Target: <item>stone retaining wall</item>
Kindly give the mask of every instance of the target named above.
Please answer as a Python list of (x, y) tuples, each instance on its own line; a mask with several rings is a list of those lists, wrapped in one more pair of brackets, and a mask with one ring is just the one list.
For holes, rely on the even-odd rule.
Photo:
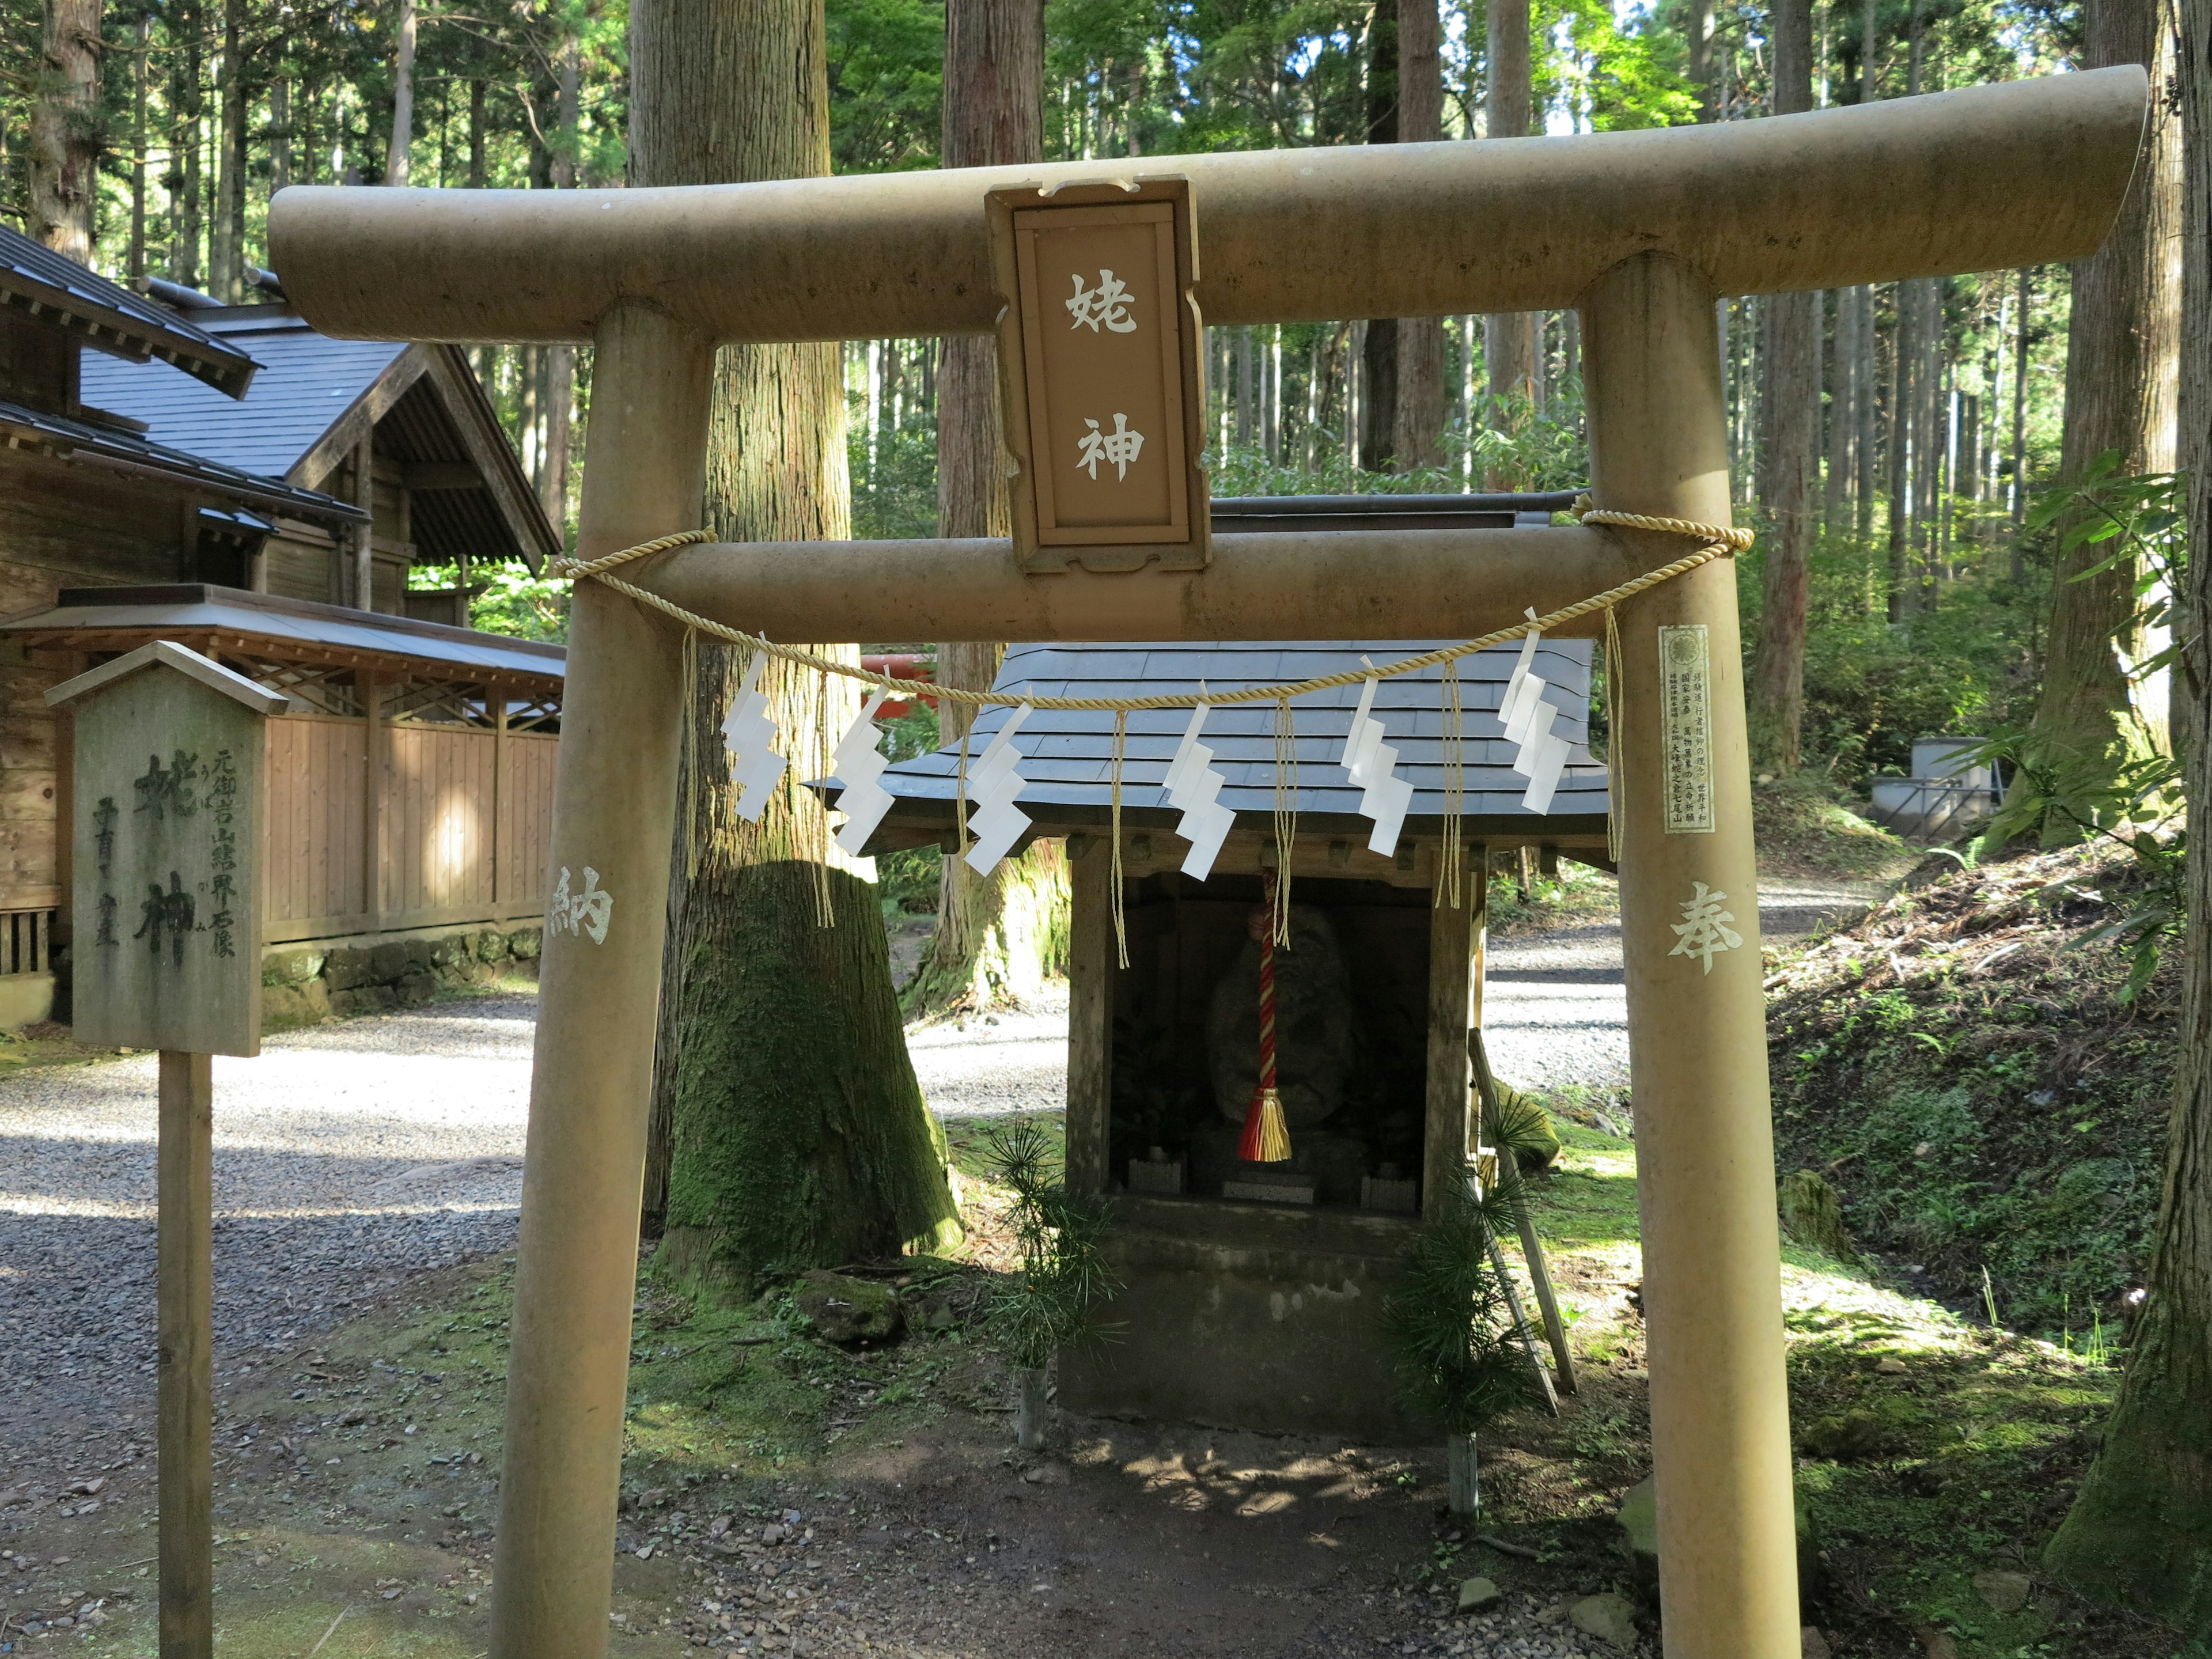
[(426, 1002), (455, 988), (484, 983), (505, 975), (535, 975), (542, 937), (541, 927), (535, 922), (267, 946), (263, 954), (264, 1031), (276, 1031), (313, 1024), (331, 1018), (378, 1012)]

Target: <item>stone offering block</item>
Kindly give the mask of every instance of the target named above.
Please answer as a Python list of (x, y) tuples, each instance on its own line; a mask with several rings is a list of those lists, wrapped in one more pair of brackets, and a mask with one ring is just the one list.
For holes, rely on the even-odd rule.
[(1362, 1179), (1360, 1207), (1366, 1210), (1410, 1213), (1417, 1208), (1417, 1182), (1412, 1179), (1388, 1179), (1369, 1175)]
[(259, 857), (262, 842), (265, 720), (288, 701), (197, 653), (167, 641), (153, 641), (47, 692), (49, 705), (69, 709), (75, 726), (72, 805), (74, 1032), (82, 1043), (250, 1056), (258, 1053), (262, 993)]
[(1170, 1159), (1162, 1155), (1151, 1158), (1131, 1158), (1128, 1162), (1128, 1188), (1131, 1192), (1180, 1195), (1186, 1191), (1186, 1166), (1184, 1158), (1179, 1157)]
[(1312, 1206), (1316, 1201), (1316, 1183), (1312, 1176), (1286, 1172), (1279, 1176), (1257, 1173), (1224, 1182), (1223, 1194), (1224, 1199)]

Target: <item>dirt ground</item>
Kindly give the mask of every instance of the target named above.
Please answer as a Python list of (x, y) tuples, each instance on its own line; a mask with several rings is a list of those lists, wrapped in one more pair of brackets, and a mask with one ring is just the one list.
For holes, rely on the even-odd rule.
[[(954, 1331), (852, 1355), (794, 1334), (777, 1303), (708, 1312), (649, 1288), (641, 1300), (611, 1651), (640, 1659), (684, 1653), (897, 1654), (927, 1659), (1045, 1659), (1046, 1656), (1443, 1654), (1581, 1655), (1607, 1652), (1567, 1624), (1564, 1602), (1595, 1587), (1583, 1559), (1547, 1568), (1468, 1542), (1440, 1518), (1440, 1458), (1327, 1442), (1059, 1418), (1044, 1455), (1018, 1455), (1009, 1443), (1010, 1382), (994, 1356)], [(497, 1261), (416, 1275), (395, 1304), (222, 1390), (218, 1406), (218, 1617), (225, 1656), (477, 1655), (486, 1645), (507, 1267)], [(153, 1652), (153, 1474), (146, 1421), (130, 1417), (85, 1435), (72, 1462), (34, 1495), (16, 1489), (0, 1523), (10, 1571), (0, 1651)], [(1487, 1619), (1452, 1618), (1456, 1577), (1483, 1571), (1517, 1592)], [(976, 1274), (953, 1274), (955, 1303), (978, 1293)]]

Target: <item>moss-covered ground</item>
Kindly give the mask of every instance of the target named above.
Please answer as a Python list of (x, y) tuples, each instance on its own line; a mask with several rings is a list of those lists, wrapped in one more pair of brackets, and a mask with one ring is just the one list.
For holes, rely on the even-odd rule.
[[(1613, 1514), (1649, 1469), (1633, 1143), (1562, 1119), (1559, 1166), (1537, 1183), (1539, 1220), (1570, 1322), (1581, 1386), (1557, 1420), (1528, 1413), (1484, 1437), (1487, 1533), (1536, 1556), (1503, 1553), (1439, 1517), (1441, 1461), (1428, 1449), (1355, 1449), (1199, 1432), (1183, 1438), (1109, 1424), (1065, 1424), (1059, 1458), (1018, 1460), (1006, 1443), (1006, 1371), (974, 1333), (996, 1204), (978, 1126), (956, 1123), (951, 1139), (977, 1236), (958, 1260), (915, 1256), (882, 1268), (917, 1328), (898, 1346), (851, 1353), (816, 1340), (781, 1287), (740, 1303), (679, 1292), (641, 1273), (633, 1352), (612, 1650), (624, 1659), (658, 1659), (726, 1643), (774, 1652), (811, 1633), (856, 1637), (872, 1586), (896, 1587), (901, 1618), (945, 1601), (984, 1620), (991, 1595), (1017, 1595), (1004, 1619), (1043, 1620), (1031, 1582), (1070, 1577), (1071, 1540), (1109, 1521), (1121, 1543), (1093, 1543), (1113, 1574), (1115, 1551), (1199, 1552), (1182, 1595), (1249, 1607), (1254, 1589), (1324, 1547), (1334, 1559), (1365, 1513), (1372, 1530), (1343, 1561), (1371, 1615), (1429, 1630), (1432, 1593), (1478, 1572), (1546, 1603), (1634, 1582)], [(1791, 1246), (1784, 1273), (1799, 1487), (1814, 1540), (1807, 1607), (1840, 1656), (1959, 1655), (1960, 1659), (2165, 1659), (2181, 1651), (2168, 1632), (2037, 1584), (2026, 1607), (2000, 1613), (1976, 1588), (1976, 1576), (2033, 1566), (2089, 1455), (2114, 1374), (2053, 1345), (1977, 1325), (1853, 1266)], [(276, 1374), (234, 1382), (221, 1405), (218, 1474), (222, 1653), (244, 1659), (461, 1659), (483, 1651), (512, 1261), (501, 1259), (418, 1278), (403, 1304), (347, 1326)], [(39, 1542), (75, 1554), (67, 1575), (101, 1607), (70, 1647), (91, 1654), (152, 1654), (150, 1492)], [(726, 1543), (796, 1510), (821, 1537), (774, 1576)], [(1019, 1639), (925, 1647), (932, 1654), (1051, 1652), (1051, 1623)]]
[[(2091, 1455), (2117, 1373), (2057, 1346), (1972, 1322), (1864, 1267), (1788, 1244), (1783, 1269), (1792, 1418), (1799, 1449), (1798, 1486), (1811, 1537), (1806, 1609), (1839, 1656), (1904, 1656), (1948, 1650), (1964, 1659), (2172, 1656), (2182, 1650), (2171, 1632), (2074, 1599), (2039, 1577), (2026, 1607), (2000, 1614), (1975, 1587), (1977, 1576), (2008, 1571), (2030, 1574)], [(1580, 1393), (1557, 1421), (1525, 1414), (1512, 1425), (1485, 1481), (1502, 1533), (1557, 1559), (1595, 1561), (1618, 1546), (1612, 1515), (1650, 1468), (1633, 1143), (1559, 1119), (1565, 1146), (1554, 1172), (1537, 1183), (1537, 1212), (1579, 1363)], [(1531, 1565), (1471, 1543), (1456, 1551), (1451, 1571), (1479, 1571), (1506, 1584), (1527, 1576)]]

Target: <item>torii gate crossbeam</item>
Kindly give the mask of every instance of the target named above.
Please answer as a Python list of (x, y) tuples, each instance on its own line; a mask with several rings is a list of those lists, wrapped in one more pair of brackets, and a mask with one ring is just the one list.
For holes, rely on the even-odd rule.
[[(2122, 68), (1800, 116), (1642, 134), (1156, 158), (1191, 181), (1206, 260), (1198, 298), (1216, 323), (1577, 307), (1581, 311), (1595, 495), (1607, 508), (1725, 524), (1731, 503), (1713, 301), (1719, 295), (1866, 283), (2079, 258), (2100, 242), (2128, 186), (2147, 105), (2142, 71)], [(1733, 569), (1716, 561), (1623, 605), (1623, 907), (1667, 1653), (1677, 1659), (1793, 1659), (1799, 1648), (1793, 1510), (1753, 842)], [(1023, 182), (1113, 178), (1113, 161), (665, 190), (538, 193), (290, 189), (271, 208), (271, 254), (308, 321), (332, 334), (461, 341), (591, 341), (598, 349), (579, 556), (590, 559), (699, 523), (713, 350), (717, 343), (985, 331), (994, 314), (982, 206), (988, 190)], [(613, 896), (604, 938), (549, 930), (543, 961), (494, 1597), (495, 1659), (598, 1659), (605, 1650), (647, 1117), (684, 696), (676, 629), (661, 616), (591, 581), (575, 591), (550, 862)], [(1024, 575), (990, 544), (879, 549), (696, 548), (624, 570), (694, 609), (800, 639), (851, 638), (887, 604), (933, 617), (934, 637), (1082, 637), (1093, 599), (1156, 637), (1270, 637), (1289, 618), (1356, 613), (1364, 594), (1395, 593), (1401, 615), (1479, 620), (1607, 572), (1650, 570), (1680, 552), (1672, 538), (1553, 531), (1541, 539), (1376, 538), (1356, 569), (1284, 538), (1224, 538), (1208, 572)], [(1669, 830), (1662, 802), (1661, 629), (1701, 630), (1710, 649), (1711, 828)], [(1743, 944), (1698, 965), (1672, 950), (1696, 884), (1729, 896)], [(931, 594), (881, 592), (930, 571)]]

